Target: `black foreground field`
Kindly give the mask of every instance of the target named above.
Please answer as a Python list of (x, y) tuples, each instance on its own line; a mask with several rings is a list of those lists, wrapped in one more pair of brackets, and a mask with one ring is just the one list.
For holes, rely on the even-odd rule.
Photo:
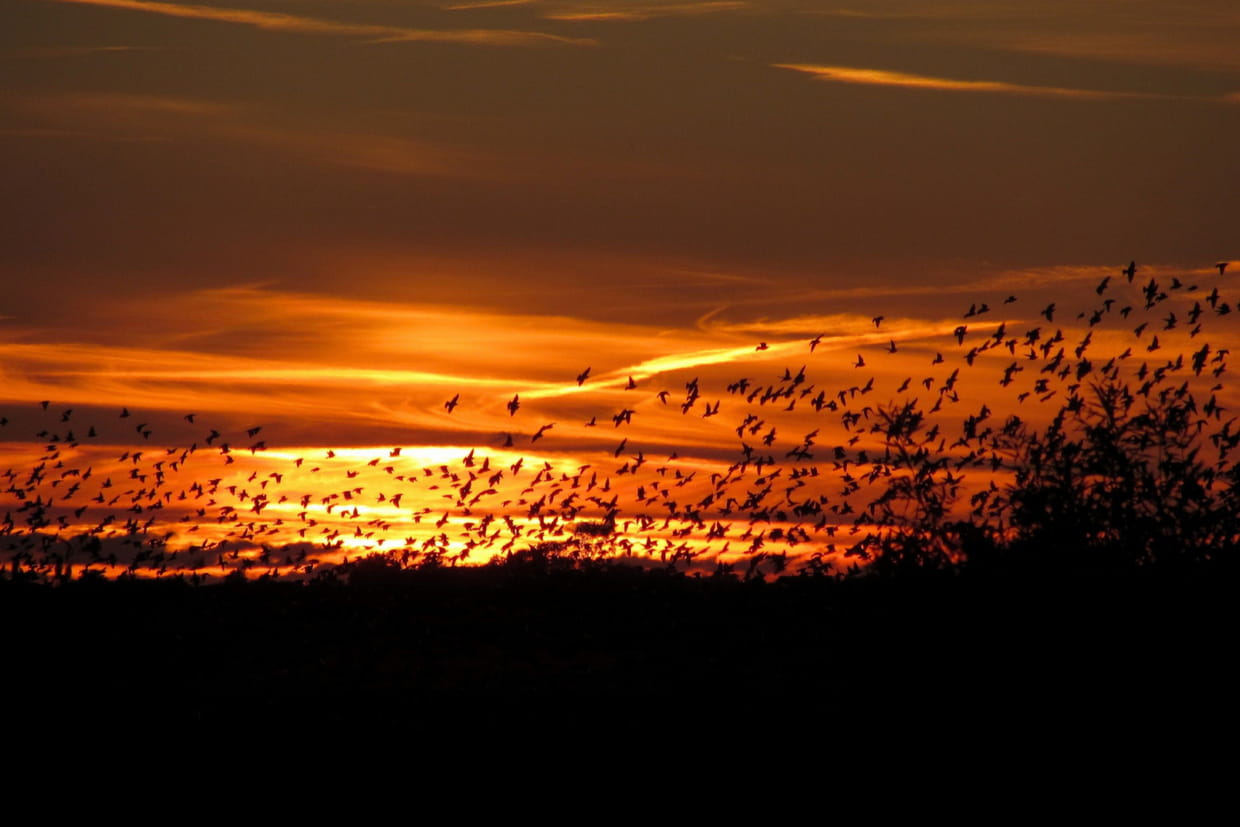
[(1235, 568), (1210, 565), (1187, 571), (1079, 572), (1052, 577), (1029, 572), (933, 574), (924, 577), (832, 579), (794, 576), (770, 583), (615, 566), (591, 571), (523, 570), (517, 566), (361, 575), (336, 583), (235, 582), (200, 586), (177, 580), (74, 581), (56, 585), (0, 582), (0, 616), (6, 631), (7, 691), (31, 698), (143, 699), (190, 717), (214, 714), (222, 700), (245, 701), (234, 709), (275, 710), (312, 705), (320, 716), (424, 710), (431, 701), (549, 699), (682, 704), (727, 697), (747, 705), (775, 700), (793, 712), (895, 696), (917, 705), (1036, 701), (1107, 705), (1121, 699), (1205, 703), (1228, 685), (1238, 611)]

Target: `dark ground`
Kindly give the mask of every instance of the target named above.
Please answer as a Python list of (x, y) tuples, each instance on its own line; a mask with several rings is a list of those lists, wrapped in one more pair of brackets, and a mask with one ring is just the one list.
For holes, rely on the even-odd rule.
[(301, 584), (256, 581), (195, 587), (179, 581), (72, 582), (54, 586), (0, 582), (0, 619), (5, 630), (5, 694), (29, 699), (58, 698), (104, 707), (117, 699), (175, 709), (189, 719), (293, 709), (314, 710), (318, 717), (419, 716), (443, 703), (473, 705), (564, 702), (566, 708), (667, 708), (728, 699), (738, 711), (790, 717), (832, 714), (888, 703), (929, 710), (997, 703), (1008, 706), (1066, 704), (1082, 708), (1127, 703), (1208, 705), (1229, 696), (1239, 610), (1235, 574), (1214, 568), (1189, 572), (969, 575), (839, 581), (794, 577), (764, 584), (634, 570), (540, 573), (489, 570), (420, 572), (373, 582)]

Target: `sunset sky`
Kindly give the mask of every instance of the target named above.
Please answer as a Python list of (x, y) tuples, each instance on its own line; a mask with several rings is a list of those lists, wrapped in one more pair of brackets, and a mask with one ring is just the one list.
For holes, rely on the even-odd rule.
[[(602, 478), (636, 457), (684, 474), (724, 473), (737, 456), (744, 401), (724, 388), (742, 377), (767, 386), (806, 363), (826, 393), (872, 375), (885, 399), (909, 376), (917, 387), (940, 350), (962, 365), (953, 332), (970, 306), (987, 301), (995, 310), (971, 329), (1025, 332), (1056, 299), (1064, 326), (1101, 295), (1094, 288), (1107, 274), (1132, 299), (1149, 276), (1227, 290), (1240, 273), (1240, 5), (1232, 0), (720, 0), (713, 2), (369, 0), (4, 0), (0, 15), (0, 417), (0, 467), (37, 462), (45, 444), (34, 433), (80, 429), (66, 455), (82, 467), (104, 468), (123, 452), (188, 446), (218, 428), (248, 473), (281, 474), (315, 496), (371, 474), (364, 502), (408, 537), (410, 508), (374, 500), (388, 460), (409, 461), (409, 471), (460, 463), (466, 452), (568, 474), (586, 464)], [(772, 440), (780, 458), (818, 426), (820, 447), (842, 442), (801, 406)], [(467, 498), (435, 492), (416, 501), (433, 518), (468, 523)], [(1232, 315), (1210, 325), (1215, 349), (1240, 339)], [(1122, 351), (1135, 319), (1093, 339)], [(977, 369), (983, 399), (1010, 358)], [(217, 456), (186, 484), (237, 472)], [(686, 382), (700, 376), (702, 400), (685, 414)], [(297, 479), (316, 463), (341, 480)], [(1130, 259), (1141, 267), (1135, 284), (1120, 284)], [(701, 416), (718, 399), (723, 416)]]

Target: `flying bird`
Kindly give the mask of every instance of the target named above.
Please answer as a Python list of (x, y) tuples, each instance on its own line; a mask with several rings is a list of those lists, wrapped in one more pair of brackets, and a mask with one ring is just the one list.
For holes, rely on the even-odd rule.
[(578, 386), (582, 386), (585, 380), (588, 378), (591, 371), (591, 367), (587, 367), (584, 371), (577, 375), (576, 380)]
[(510, 415), (510, 416), (514, 415), (520, 406), (519, 399), (519, 394), (514, 394), (514, 397), (507, 404), (507, 409)]
[(454, 397), (444, 403), (443, 407), (451, 414), (456, 406), (459, 404), (459, 392)]

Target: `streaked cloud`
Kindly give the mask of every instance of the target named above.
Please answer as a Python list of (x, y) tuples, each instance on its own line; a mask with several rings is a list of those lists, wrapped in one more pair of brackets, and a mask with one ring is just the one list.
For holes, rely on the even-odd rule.
[(975, 48), (1136, 65), (1176, 65), (1207, 69), (1237, 70), (1240, 66), (1240, 55), (1234, 47), (1234, 28), (1240, 24), (1240, 7), (1228, 0), (1187, 0), (1173, 4), (1157, 0), (1126, 0), (1122, 3), (1086, 2), (1079, 0), (1011, 0), (1001, 3), (962, 3), (931, 0), (875, 0), (833, 8), (799, 8), (798, 13), (836, 18), (845, 26), (854, 21), (884, 25), (895, 40), (958, 44)]
[(631, 22), (671, 16), (695, 16), (734, 11), (746, 8), (751, 4), (737, 0), (716, 0), (712, 2), (652, 4), (587, 4), (558, 6), (542, 13), (542, 17), (551, 20), (578, 22), (614, 21)]
[(1157, 98), (1165, 96), (1145, 93), (1123, 92), (1017, 84), (998, 81), (964, 80), (904, 73), (870, 68), (804, 64), (772, 64), (776, 67), (803, 73), (823, 81), (850, 84), (886, 86), (935, 91), (983, 93), (1093, 100)]
[(442, 144), (402, 136), (276, 125), (274, 116), (243, 105), (181, 96), (118, 93), (72, 93), (17, 99), (15, 104), (43, 122), (8, 134), (45, 137), (94, 138), (115, 141), (195, 140), (204, 138), (231, 141), (269, 150), (300, 160), (402, 175), (443, 176), (464, 178), (497, 177), (506, 174), (500, 160)]
[[(985, 38), (978, 38), (978, 44), (1005, 50), (1057, 57), (1084, 59), (1139, 65), (1177, 65), (1205, 69), (1240, 70), (1240, 55), (1235, 48), (1233, 40), (1218, 37), (1218, 33), (1233, 30), (1240, 21), (1234, 19), (1227, 23), (1220, 23), (1214, 31), (1207, 20), (1195, 27), (1185, 26), (1182, 21), (1167, 21), (1167, 25), (1153, 25), (1129, 31), (1057, 31), (1044, 33), (1023, 31), (998, 31)], [(945, 32), (939, 38), (947, 39), (952, 36)]]
[(244, 25), (270, 31), (315, 35), (330, 35), (366, 38), (374, 42), (433, 42), (504, 46), (555, 44), (588, 45), (594, 41), (556, 35), (544, 32), (497, 29), (471, 29), (449, 30), (420, 29), (378, 24), (357, 23), (275, 12), (140, 0), (48, 0), (52, 2), (97, 6), (183, 18)]
[(225, 130), (227, 136), (307, 159), (343, 166), (397, 174), (463, 177), (493, 177), (494, 165), (479, 157), (470, 158), (463, 152), (434, 144), (399, 137), (368, 134), (297, 132), (289, 129), (238, 126)]
[(223, 102), (179, 96), (111, 92), (107, 93), (71, 93), (40, 99), (28, 99), (25, 104), (42, 110), (77, 111), (108, 113), (115, 117), (123, 117), (127, 114), (148, 114), (205, 117), (219, 116), (236, 111), (236, 107)]
[(0, 136), (19, 138), (79, 139), (109, 141), (120, 143), (150, 143), (166, 141), (165, 137), (149, 135), (111, 135), (102, 133), (78, 130), (32, 127), (34, 128), (0, 129)]
[(529, 4), (534, 0), (479, 0), (476, 2), (466, 2), (447, 5), (443, 7), (445, 10), (456, 11), (465, 11), (487, 9), (502, 7), (520, 6)]
[(134, 53), (164, 52), (170, 50), (164, 47), (119, 45), (101, 45), (97, 46), (46, 46), (21, 48), (14, 51), (13, 56), (18, 58), (41, 59)]
[[(390, 423), (457, 425), (441, 411), (441, 402), (458, 389), (479, 414), (474, 426), (503, 431), (509, 418), (503, 407), (515, 392), (532, 402), (588, 394), (595, 400), (614, 396), (627, 402), (651, 396), (651, 386), (636, 395), (625, 390), (628, 380), (665, 382), (678, 372), (744, 364), (757, 371), (764, 363), (808, 354), (804, 331), (832, 330), (822, 341), (820, 353), (922, 337), (947, 336), (952, 327), (946, 323), (891, 324), (879, 333), (866, 318), (839, 315), (741, 322), (709, 321), (693, 329), (667, 330), (645, 325), (593, 322), (561, 317), (499, 314), (460, 307), (394, 304), (240, 286), (126, 303), (125, 308), (98, 308), (91, 342), (76, 341), (71, 329), (41, 331), (36, 342), (18, 327), (0, 347), (0, 355), (12, 373), (4, 396), (28, 404), (51, 396), (67, 403), (105, 405), (120, 398), (145, 407), (265, 413), (318, 410), (321, 422)], [(579, 384), (575, 377), (590, 366), (589, 379)], [(146, 320), (136, 330), (132, 322), (135, 312)], [(754, 345), (767, 337), (772, 341), (759, 351)]]

